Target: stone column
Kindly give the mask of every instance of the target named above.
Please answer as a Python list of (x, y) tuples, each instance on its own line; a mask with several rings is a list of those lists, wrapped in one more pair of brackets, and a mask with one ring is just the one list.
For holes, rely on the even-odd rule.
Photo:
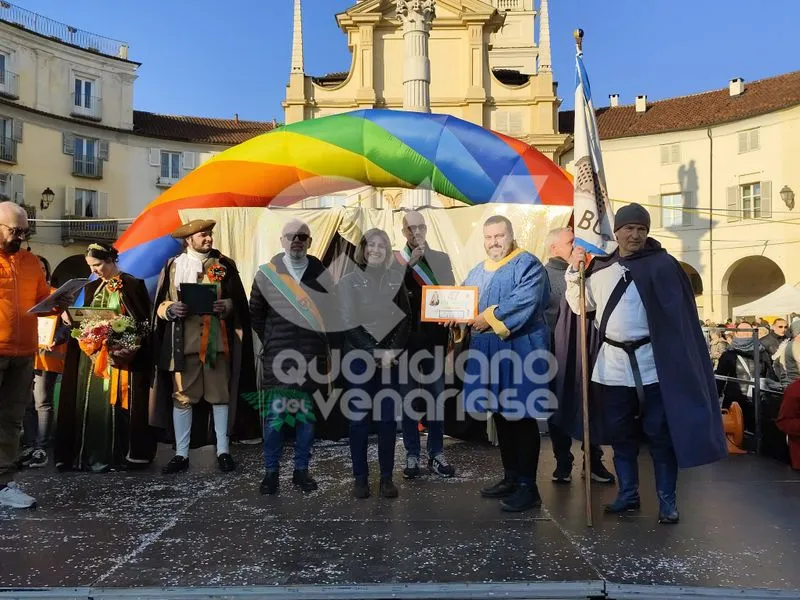
[[(403, 27), (404, 49), (403, 110), (410, 111), (431, 113), (430, 89), (429, 34), (435, 14), (435, 0), (396, 0), (396, 15)], [(406, 196), (414, 206), (430, 204), (431, 193), (423, 188), (406, 192)]]

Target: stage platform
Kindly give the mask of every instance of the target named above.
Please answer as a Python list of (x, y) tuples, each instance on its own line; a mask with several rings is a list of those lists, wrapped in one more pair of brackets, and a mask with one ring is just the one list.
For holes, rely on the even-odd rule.
[[(229, 475), (218, 474), (211, 447), (192, 453), (190, 472), (165, 478), (159, 471), (172, 452), (163, 445), (156, 464), (143, 472), (102, 474), (57, 473), (53, 467), (23, 471), (17, 479), (40, 503), (31, 511), (0, 509), (0, 597), (100, 598), (167, 597), (196, 598), (250, 597), (335, 598), (619, 598), (773, 597), (766, 590), (783, 591), (775, 597), (800, 598), (800, 476), (786, 465), (753, 456), (732, 457), (721, 463), (681, 473), (679, 485), (680, 525), (660, 527), (648, 454), (641, 455), (642, 511), (634, 516), (603, 516), (602, 503), (612, 501), (616, 488), (594, 484), (595, 527), (585, 528), (581, 467), (575, 466), (572, 484), (556, 486), (549, 480), (554, 465), (549, 442), (544, 439), (538, 484), (544, 507), (518, 516), (500, 512), (498, 502), (479, 498), (478, 490), (499, 477), (499, 453), (490, 446), (447, 439), (447, 454), (458, 471), (456, 479), (444, 480), (427, 474), (414, 481), (402, 480), (402, 445), (398, 440), (396, 481), (401, 496), (393, 501), (376, 497), (377, 481), (373, 481), (373, 497), (359, 502), (352, 497), (348, 446), (323, 442), (316, 446), (312, 467), (321, 489), (306, 496), (291, 487), (291, 450), (286, 455), (279, 494), (268, 498), (257, 493), (262, 473), (260, 446), (233, 446), (241, 468)], [(377, 471), (375, 443), (370, 446), (373, 473)], [(748, 592), (719, 589), (750, 588)]]

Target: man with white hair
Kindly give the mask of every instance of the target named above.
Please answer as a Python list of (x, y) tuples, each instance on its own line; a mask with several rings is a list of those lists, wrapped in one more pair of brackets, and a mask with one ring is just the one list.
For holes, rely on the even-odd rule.
[[(278, 491), (279, 465), (284, 443), (284, 428), (294, 426), (296, 436), (294, 461), (293, 484), (305, 492), (317, 490), (317, 482), (309, 475), (309, 464), (314, 435), (313, 396), (318, 392), (327, 392), (327, 386), (309, 373), (325, 375), (330, 352), (326, 330), (332, 329), (330, 320), (336, 311), (331, 277), (320, 260), (308, 254), (312, 239), (308, 225), (294, 218), (281, 229), (281, 245), (285, 250), (257, 269), (250, 297), (250, 313), (253, 329), (263, 345), (261, 356), (262, 374), (259, 386), (264, 402), (264, 449), (265, 475), (260, 486), (260, 493), (270, 495)], [(306, 375), (304, 381), (290, 382), (285, 375), (298, 368)]]
[(28, 508), (35, 505), (35, 499), (23, 492), (13, 481), (19, 450), (20, 433), (26, 406), (30, 402), (33, 378), (34, 358), (38, 348), (37, 317), (27, 311), (48, 296), (49, 290), (37, 257), (27, 250), (21, 250), (22, 243), (30, 234), (26, 211), (12, 202), (0, 202), (0, 505), (15, 508)]

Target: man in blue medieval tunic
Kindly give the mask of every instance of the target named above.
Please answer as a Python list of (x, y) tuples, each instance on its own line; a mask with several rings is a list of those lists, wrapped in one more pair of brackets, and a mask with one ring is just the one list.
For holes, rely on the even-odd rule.
[[(614, 223), (618, 247), (611, 255), (594, 258), (586, 271), (586, 312), (595, 312), (600, 346), (592, 373), (592, 381), (599, 386), (599, 405), (592, 408), (601, 437), (594, 443), (612, 443), (619, 488), (616, 500), (605, 508), (607, 513), (616, 514), (640, 509), (638, 461), (640, 434), (647, 438), (653, 463), (659, 507), (658, 523), (673, 524), (679, 521), (676, 499), (678, 468), (688, 468), (721, 460), (727, 453), (712, 365), (699, 322), (695, 300), (689, 280), (679, 263), (665, 251), (657, 241), (649, 237), (650, 215), (641, 205), (631, 204), (617, 211)], [(574, 312), (579, 313), (580, 288), (578, 266), (585, 257), (584, 251), (575, 249), (565, 276), (567, 284), (566, 298)]]
[(464, 404), (468, 412), (489, 411), (496, 426), (504, 474), (499, 482), (480, 491), (483, 497), (501, 499), (502, 511), (519, 512), (541, 505), (536, 479), (540, 447), (540, 437), (536, 414), (542, 410), (542, 402), (549, 394), (546, 376), (522, 368), (523, 362), (539, 353), (546, 354), (549, 342), (549, 333), (544, 314), (549, 295), (546, 271), (538, 258), (515, 246), (512, 224), (506, 217), (492, 215), (483, 225), (484, 245), (488, 258), (471, 270), (463, 285), (479, 287), (479, 315), (470, 324), (469, 358), (465, 362)]

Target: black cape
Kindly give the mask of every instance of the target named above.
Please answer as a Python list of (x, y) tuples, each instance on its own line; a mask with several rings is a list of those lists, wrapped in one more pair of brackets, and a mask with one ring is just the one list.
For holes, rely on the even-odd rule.
[[(700, 326), (694, 295), (688, 278), (677, 260), (668, 254), (655, 239), (649, 238), (643, 250), (625, 258), (620, 257), (617, 251), (606, 257), (596, 257), (587, 268), (587, 277), (618, 262), (628, 269), (641, 297), (647, 316), (656, 367), (669, 428), (678, 463), (681, 468), (694, 467), (724, 459), (728, 454), (723, 429), (718, 396), (711, 360)], [(559, 424), (575, 438), (582, 439), (582, 412), (581, 408), (579, 316), (570, 317), (571, 310), (562, 310), (556, 329), (556, 357), (559, 361), (559, 378), (555, 381), (561, 407)], [(590, 383), (590, 433), (593, 443), (606, 443), (603, 408), (592, 389), (596, 385)], [(598, 332), (592, 321), (589, 325), (590, 377), (600, 344)]]

